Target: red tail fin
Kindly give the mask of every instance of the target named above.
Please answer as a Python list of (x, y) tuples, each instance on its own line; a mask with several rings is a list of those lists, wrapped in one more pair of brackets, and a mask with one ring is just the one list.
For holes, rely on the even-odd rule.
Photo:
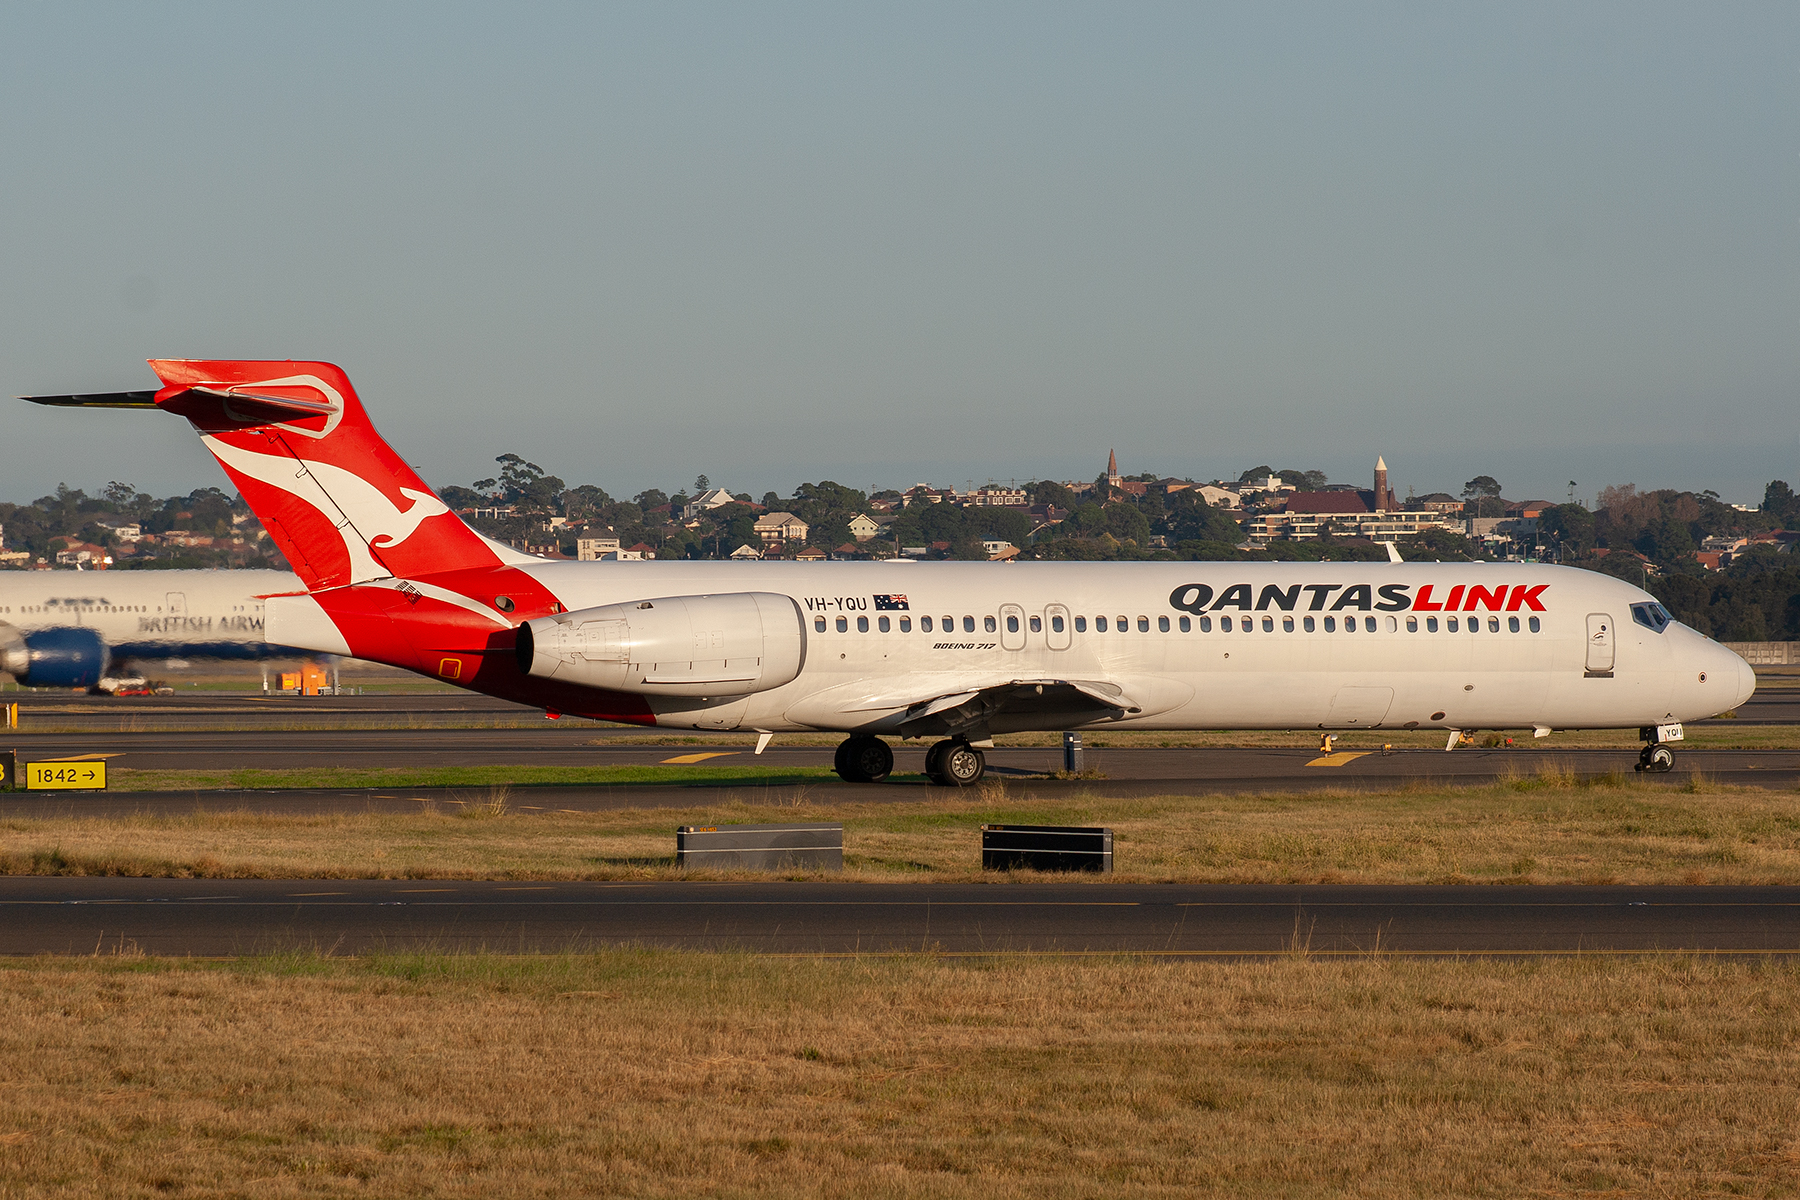
[(501, 552), (460, 521), (376, 432), (342, 369), (323, 362), (152, 360), (150, 364), (166, 386), (154, 397), (159, 407), (188, 417), (310, 591), (392, 576), (406, 577), (501, 564)]

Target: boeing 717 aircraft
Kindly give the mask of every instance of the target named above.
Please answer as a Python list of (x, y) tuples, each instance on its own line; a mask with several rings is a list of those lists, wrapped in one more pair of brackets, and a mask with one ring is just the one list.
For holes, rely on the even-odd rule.
[(23, 686), (92, 688), (130, 663), (188, 657), (244, 659), (291, 655), (299, 652), (264, 640), (263, 595), (300, 589), (298, 577), (279, 571), (119, 570), (102, 572), (38, 571), (0, 573), (0, 670), (12, 674)]
[(539, 561), (468, 529), (376, 433), (343, 370), (325, 362), (152, 360), (160, 390), (27, 398), (44, 405), (160, 409), (189, 419), (296, 570), (302, 586), (265, 599), (265, 636), (284, 645), (383, 662), (550, 711), (651, 726), (760, 732), (842, 731), (836, 769), (845, 780), (881, 781), (893, 767), (888, 738), (933, 738), (926, 769), (939, 784), (967, 785), (981, 779), (993, 735), (1026, 730), (1357, 729), (1478, 729), (1639, 729), (1641, 769), (1668, 770), (1684, 723), (1737, 707), (1754, 692), (1753, 672), (1738, 655), (1677, 622), (1646, 592), (1606, 575), (1541, 564), (949, 563), (583, 563)]

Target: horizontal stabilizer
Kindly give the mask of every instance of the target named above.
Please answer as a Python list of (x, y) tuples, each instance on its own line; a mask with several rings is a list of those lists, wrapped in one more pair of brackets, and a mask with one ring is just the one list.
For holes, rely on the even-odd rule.
[(156, 390), (104, 393), (40, 396), (23, 396), (18, 398), (35, 404), (59, 407), (78, 407), (152, 409), (156, 408)]

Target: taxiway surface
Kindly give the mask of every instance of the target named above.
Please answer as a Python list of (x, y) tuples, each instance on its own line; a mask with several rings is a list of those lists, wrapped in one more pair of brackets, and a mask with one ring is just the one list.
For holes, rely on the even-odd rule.
[[(684, 780), (671, 768), (669, 782), (512, 785), (508, 802), (519, 813), (598, 811), (631, 808), (692, 808), (739, 799), (754, 803), (858, 801), (903, 804), (944, 794), (923, 776), (924, 747), (898, 747), (894, 777), (881, 784), (849, 784), (829, 775), (831, 747), (774, 747), (758, 757), (746, 746), (592, 746), (577, 738), (518, 738), (514, 730), (259, 735), (45, 735), (18, 739), (20, 762), (104, 755), (110, 764), (143, 768), (414, 767), (496, 765), (669, 768), (704, 766), (720, 770), (712, 779)], [(1091, 778), (1058, 780), (1059, 749), (1002, 747), (988, 753), (990, 775), (1027, 794), (1049, 798), (1074, 795), (1133, 796), (1479, 785), (1553, 768), (1588, 776), (1633, 769), (1634, 752), (1617, 750), (1461, 749), (1333, 752), (1279, 748), (1117, 748), (1086, 751)], [(96, 817), (225, 810), (293, 814), (352, 811), (415, 812), (423, 804), (461, 805), (488, 799), (485, 788), (391, 786), (370, 788), (214, 788), (155, 791), (0, 793), (0, 814), (21, 817)], [(1675, 771), (1651, 778), (1680, 786), (1700, 774), (1711, 784), (1800, 788), (1800, 750), (1682, 750)]]
[(238, 881), (0, 877), (0, 955), (142, 953), (209, 957), (304, 950), (346, 954), (407, 951), (539, 953), (635, 945), (782, 954), (929, 953), (1127, 953), (1193, 957), (1298, 954), (1540, 954), (1672, 952), (1751, 955), (1800, 953), (1800, 889), (1777, 887), (1212, 886), (1083, 884), (553, 883), (333, 880)]

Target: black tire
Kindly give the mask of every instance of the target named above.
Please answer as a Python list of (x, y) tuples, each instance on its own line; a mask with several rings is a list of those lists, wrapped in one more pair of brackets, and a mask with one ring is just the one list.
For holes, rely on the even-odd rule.
[(925, 762), (925, 775), (934, 783), (949, 786), (943, 776), (941, 763), (943, 755), (953, 743), (947, 739), (933, 744), (927, 751)]
[(1674, 754), (1667, 746), (1658, 745), (1649, 749), (1648, 756), (1647, 769), (1654, 772), (1663, 773), (1671, 770), (1674, 763)]
[(967, 787), (979, 782), (985, 772), (985, 757), (981, 751), (961, 741), (950, 742), (939, 758), (940, 781), (948, 786)]
[(881, 782), (892, 772), (893, 755), (890, 747), (881, 739), (868, 736), (855, 736), (841, 743), (834, 756), (834, 769), (841, 778), (848, 782), (864, 783)]

